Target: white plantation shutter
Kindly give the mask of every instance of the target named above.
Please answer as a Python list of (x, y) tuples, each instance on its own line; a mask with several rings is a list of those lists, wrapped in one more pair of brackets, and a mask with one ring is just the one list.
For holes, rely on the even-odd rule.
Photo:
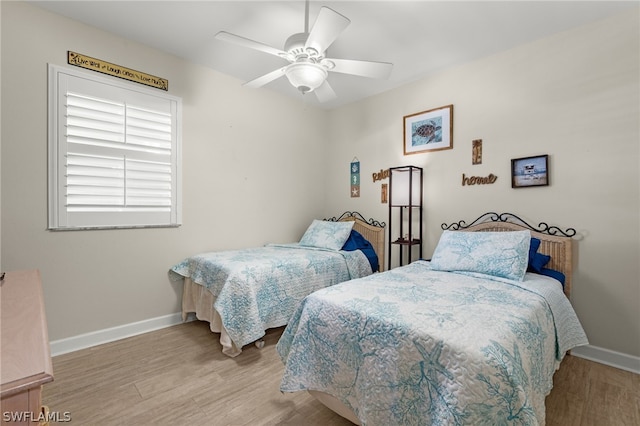
[(50, 178), (49, 229), (64, 229), (157, 226), (178, 226), (180, 218), (178, 174), (180, 156), (179, 123), (181, 103), (177, 98), (145, 88), (138, 88), (88, 73), (50, 66), (50, 139), (49, 144)]

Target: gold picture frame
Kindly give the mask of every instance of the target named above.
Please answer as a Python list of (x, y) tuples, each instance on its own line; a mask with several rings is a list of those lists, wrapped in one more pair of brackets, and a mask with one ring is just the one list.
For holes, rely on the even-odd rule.
[(444, 150), (453, 148), (453, 104), (441, 107), (432, 109), (405, 116), (403, 119), (403, 143), (404, 155), (407, 155), (432, 151)]

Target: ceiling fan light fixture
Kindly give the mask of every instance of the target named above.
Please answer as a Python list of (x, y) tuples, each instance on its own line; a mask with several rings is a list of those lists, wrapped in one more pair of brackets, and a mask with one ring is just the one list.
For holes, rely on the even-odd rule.
[(288, 66), (285, 70), (285, 74), (291, 84), (304, 94), (312, 91), (319, 87), (326, 79), (328, 74), (326, 69), (320, 65), (313, 63), (301, 62), (303, 63), (294, 63)]

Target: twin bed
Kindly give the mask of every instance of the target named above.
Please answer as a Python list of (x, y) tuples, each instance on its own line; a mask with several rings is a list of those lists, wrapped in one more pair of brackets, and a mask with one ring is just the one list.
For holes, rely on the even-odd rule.
[[(589, 342), (568, 299), (572, 286), (574, 230), (540, 224), (536, 229), (511, 213), (486, 213), (468, 225), (464, 221), (442, 226), (443, 233), (431, 258), (378, 274), (372, 262), (366, 267), (347, 265), (370, 261), (357, 249), (346, 255), (342, 239), (327, 243), (346, 221), (369, 242), (381, 264), (384, 258), (384, 225), (355, 213), (346, 213), (338, 219), (332, 218), (323, 238), (308, 238), (319, 221), (313, 222), (299, 243), (231, 252), (211, 253), (191, 257), (172, 268), (172, 274), (184, 279), (183, 318), (190, 312), (210, 323), (211, 330), (220, 334), (224, 354), (237, 356), (244, 345), (260, 339), (267, 328), (287, 325), (276, 347), (284, 365), (281, 392), (308, 391), (322, 403), (355, 424), (370, 425), (443, 424), (464, 425), (545, 424), (545, 399), (552, 387), (554, 374), (567, 351)], [(290, 260), (302, 258), (304, 267), (290, 265)]]
[(189, 257), (170, 269), (170, 278), (183, 281), (182, 316), (185, 321), (189, 313), (195, 313), (197, 319), (209, 322), (211, 331), (219, 333), (223, 353), (232, 357), (239, 355), (243, 346), (254, 342), (260, 347), (266, 329), (285, 326), (301, 300), (316, 290), (348, 280), (368, 275), (381, 269), (384, 256), (384, 224), (371, 219), (367, 221), (358, 212), (345, 212), (338, 218), (334, 217), (325, 221), (314, 220), (298, 243), (284, 244), (275, 244), (240, 250), (204, 253)]
[(587, 344), (587, 339), (567, 297), (571, 290), (573, 229), (563, 230), (542, 223), (535, 229), (512, 214), (489, 213), (468, 225), (463, 222), (443, 226), (444, 231), (430, 261), (421, 260), (392, 270), (343, 283), (315, 292), (304, 299), (290, 320), (276, 347), (285, 366), (281, 387), (282, 392), (308, 391), (331, 409), (356, 424), (379, 425), (433, 424), (473, 425), (516, 424), (545, 424), (545, 398), (552, 388), (554, 374), (566, 352), (574, 347)]

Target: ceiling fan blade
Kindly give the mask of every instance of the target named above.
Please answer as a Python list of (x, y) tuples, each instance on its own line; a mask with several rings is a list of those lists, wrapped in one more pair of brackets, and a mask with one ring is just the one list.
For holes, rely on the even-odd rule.
[(305, 48), (313, 48), (319, 53), (323, 53), (337, 38), (351, 22), (348, 18), (331, 9), (326, 7), (322, 7), (306, 41)]
[(315, 89), (314, 91), (317, 97), (320, 102), (325, 102), (333, 99), (337, 97), (337, 95), (329, 84), (327, 80), (325, 80), (322, 85)]
[(284, 73), (286, 66), (279, 69), (273, 71), (255, 79), (245, 83), (242, 85), (251, 88), (258, 88), (271, 82), (284, 75)]
[(259, 42), (240, 36), (223, 31), (216, 33), (215, 38), (221, 40), (239, 45), (270, 54), (281, 57), (286, 58), (287, 53), (281, 50)]
[(329, 61), (335, 64), (335, 67), (328, 70), (335, 72), (380, 79), (384, 79), (388, 78), (393, 67), (393, 64), (384, 62), (378, 62), (354, 60), (339, 59), (327, 58), (326, 61)]

